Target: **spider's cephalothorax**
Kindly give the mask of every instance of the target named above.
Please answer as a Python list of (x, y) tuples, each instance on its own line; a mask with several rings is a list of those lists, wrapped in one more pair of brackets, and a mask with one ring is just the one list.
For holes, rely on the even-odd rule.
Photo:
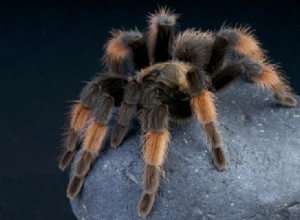
[(214, 92), (226, 86), (242, 75), (257, 85), (266, 88), (272, 93), (279, 104), (289, 107), (295, 107), (298, 103), (291, 93), (291, 89), (282, 75), (275, 66), (267, 61), (264, 51), (248, 28), (238, 28), (222, 27), (218, 32), (202, 31), (190, 29), (176, 35), (174, 33), (177, 16), (164, 7), (157, 12), (150, 16), (148, 33), (144, 35), (137, 30), (125, 31), (113, 31), (112, 39), (107, 42), (103, 61), (106, 67), (106, 73), (98, 76), (87, 84), (81, 92), (80, 98), (71, 110), (70, 125), (66, 133), (64, 141), (65, 149), (60, 161), (60, 167), (63, 171), (73, 158), (80, 144), (83, 148), (75, 167), (75, 172), (68, 186), (67, 194), (69, 198), (73, 198), (80, 192), (85, 178), (98, 154), (103, 146), (103, 140), (107, 132), (109, 119), (115, 106), (119, 106), (119, 117), (111, 135), (111, 146), (115, 148), (120, 145), (127, 133), (132, 117), (138, 112), (143, 132), (142, 140), (144, 160), (146, 164), (143, 179), (144, 188), (139, 205), (139, 215), (145, 217), (149, 214), (153, 206), (160, 179), (161, 167), (164, 162), (165, 154), (170, 137), (168, 129), (169, 121), (181, 121), (196, 115), (199, 121), (204, 127), (214, 163), (220, 171), (224, 170), (227, 164), (224, 150), (216, 121), (217, 116), (214, 101)]

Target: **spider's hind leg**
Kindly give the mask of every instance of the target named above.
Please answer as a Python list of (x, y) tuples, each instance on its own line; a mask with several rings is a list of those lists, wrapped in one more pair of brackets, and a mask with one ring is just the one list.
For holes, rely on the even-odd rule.
[(280, 105), (288, 107), (296, 107), (297, 105), (297, 100), (293, 97), (292, 90), (287, 81), (284, 77), (278, 70), (278, 69), (275, 65), (267, 63), (263, 63), (265, 64), (262, 64), (262, 73), (258, 75), (257, 74), (249, 77), (255, 84), (261, 87), (268, 89), (273, 95)]
[(293, 97), (292, 90), (287, 81), (284, 77), (282, 73), (278, 70), (277, 66), (268, 62), (265, 53), (260, 44), (255, 37), (248, 28), (222, 28), (219, 33), (219, 34), (228, 38), (229, 39), (229, 43), (233, 50), (238, 56), (242, 56), (241, 63), (242, 61), (245, 74), (247, 78), (258, 86), (263, 87), (267, 89), (272, 93), (274, 97), (281, 105), (289, 107), (293, 107), (297, 106), (297, 100)]

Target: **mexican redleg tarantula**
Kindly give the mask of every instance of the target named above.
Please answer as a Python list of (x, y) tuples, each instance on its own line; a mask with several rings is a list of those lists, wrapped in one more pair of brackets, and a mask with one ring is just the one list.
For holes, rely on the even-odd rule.
[(216, 109), (214, 103), (214, 93), (239, 77), (244, 76), (253, 83), (270, 91), (280, 105), (290, 107), (295, 107), (297, 103), (287, 82), (276, 66), (268, 62), (264, 51), (252, 33), (246, 27), (232, 28), (224, 26), (217, 32), (189, 29), (177, 34), (173, 34), (178, 16), (166, 8), (160, 8), (158, 12), (150, 15), (148, 33), (143, 34), (137, 30), (123, 31), (113, 31), (111, 39), (107, 42), (103, 61), (106, 68), (106, 73), (99, 75), (88, 83), (83, 89), (78, 100), (73, 107), (70, 114), (70, 125), (66, 133), (64, 141), (65, 149), (60, 161), (59, 167), (63, 170), (68, 166), (80, 145), (82, 145), (82, 153), (75, 165), (75, 172), (70, 181), (67, 191), (67, 196), (72, 199), (80, 192), (85, 178), (103, 146), (103, 141), (106, 135), (111, 114), (114, 108), (119, 106), (119, 116), (118, 121), (112, 131), (110, 142), (113, 148), (118, 147), (126, 135), (132, 118), (137, 112), (139, 116), (143, 133), (143, 157), (146, 164), (143, 177), (143, 192), (141, 196), (138, 211), (140, 217), (146, 217), (151, 211), (159, 185), (161, 170), (170, 138), (168, 127), (170, 121), (181, 121), (195, 115), (204, 128), (210, 148), (213, 161), (218, 170), (223, 171), (227, 164), (226, 157), (218, 129)]

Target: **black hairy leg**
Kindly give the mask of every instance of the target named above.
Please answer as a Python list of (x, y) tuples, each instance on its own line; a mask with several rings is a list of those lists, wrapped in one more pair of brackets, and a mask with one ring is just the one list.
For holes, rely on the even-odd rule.
[(177, 20), (178, 16), (168, 9), (166, 8), (160, 8), (156, 13), (149, 16), (149, 25), (148, 36), (149, 42), (148, 40), (150, 58), (152, 64), (154, 63), (163, 62), (167, 61), (171, 59), (172, 51), (172, 45), (175, 25)]

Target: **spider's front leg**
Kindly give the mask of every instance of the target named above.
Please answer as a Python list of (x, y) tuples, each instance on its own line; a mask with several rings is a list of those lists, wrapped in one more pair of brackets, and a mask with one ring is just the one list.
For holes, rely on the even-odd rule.
[(227, 164), (226, 158), (223, 146), (222, 147), (221, 137), (218, 130), (217, 125), (217, 116), (216, 109), (214, 103), (214, 94), (207, 90), (207, 86), (205, 82), (205, 72), (197, 69), (191, 69), (187, 74), (187, 78), (189, 85), (189, 90), (191, 97), (192, 95), (191, 102), (191, 106), (199, 121), (204, 127), (206, 134), (208, 143), (211, 145), (211, 151), (213, 160), (216, 167), (221, 171), (225, 169)]
[[(82, 146), (83, 150), (81, 155), (75, 166), (75, 171), (74, 175), (70, 181), (67, 191), (67, 196), (70, 198), (74, 198), (78, 194), (82, 187), (83, 183), (85, 177), (89, 171), (93, 162), (97, 156), (101, 149), (103, 145), (102, 143), (106, 135), (108, 127), (107, 125), (110, 119), (111, 115), (115, 102), (116, 97), (114, 97), (112, 91), (115, 90), (119, 90), (122, 94), (122, 87), (120, 85), (124, 84), (123, 79), (116, 77), (110, 77), (101, 81), (102, 85), (101, 95), (99, 95), (99, 98), (93, 110), (92, 117), (89, 122), (85, 132)], [(115, 81), (119, 81), (119, 88), (117, 85), (118, 83)]]
[(67, 130), (64, 135), (63, 143), (65, 150), (60, 159), (59, 167), (61, 170), (65, 170), (72, 160), (76, 152), (76, 151), (80, 144), (80, 137), (84, 129), (84, 127), (97, 100), (99, 92), (100, 92), (98, 83), (101, 78), (97, 77), (86, 85), (83, 89), (80, 95), (80, 100), (76, 102), (73, 106), (70, 113), (70, 124)]
[(144, 133), (143, 138), (143, 150), (144, 160), (146, 164), (144, 172), (143, 181), (144, 189), (140, 199), (138, 212), (141, 217), (146, 217), (150, 212), (153, 206), (155, 200), (155, 196), (159, 186), (160, 175), (161, 171), (161, 167), (164, 162), (166, 152), (168, 143), (170, 139), (170, 134), (167, 128), (169, 120), (169, 114), (167, 105), (162, 104), (158, 98), (158, 89), (150, 89), (146, 90), (142, 96), (142, 100), (143, 108), (141, 114), (141, 118), (142, 128)]

